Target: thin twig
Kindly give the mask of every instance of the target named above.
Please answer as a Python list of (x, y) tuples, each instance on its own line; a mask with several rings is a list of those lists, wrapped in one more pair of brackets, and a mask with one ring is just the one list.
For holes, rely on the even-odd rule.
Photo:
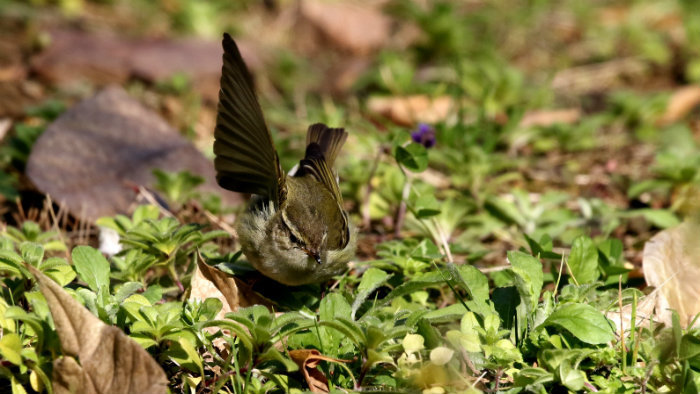
[[(51, 227), (56, 231), (61, 241), (68, 246), (66, 240), (63, 235), (63, 233), (59, 227), (58, 223), (58, 219), (56, 214), (53, 208), (53, 203), (50, 194), (46, 194), (46, 198), (45, 203), (47, 207), (47, 211), (48, 211), (51, 217), (52, 223)], [(70, 257), (69, 251), (68, 253), (69, 248), (66, 248), (66, 258)]]
[(496, 272), (505, 270), (511, 268), (511, 266), (509, 265), (500, 265), (502, 266), (497, 266), (481, 268), (478, 268), (480, 272), (485, 274), (488, 273)]
[(500, 388), (500, 380), (504, 372), (502, 368), (499, 368), (495, 377), (495, 386), (494, 388), (496, 392), (498, 392)]
[(207, 210), (203, 210), (204, 215), (211, 221), (213, 222), (223, 230), (230, 234), (233, 238), (237, 240), (238, 236), (235, 228), (229, 225), (218, 217), (212, 213)]

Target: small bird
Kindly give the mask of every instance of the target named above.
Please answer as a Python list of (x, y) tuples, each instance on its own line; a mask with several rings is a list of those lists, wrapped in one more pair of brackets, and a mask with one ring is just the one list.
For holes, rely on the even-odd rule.
[(336, 176), (332, 169), (336, 158), (347, 138), (347, 133), (341, 128), (331, 128), (319, 123), (311, 125), (307, 131), (305, 156), (288, 175), (283, 171), (254, 90), (251, 77), (234, 40), (225, 32), (223, 39), (223, 64), (214, 145), (216, 177), (220, 186), (231, 191), (254, 194), (248, 208), (238, 219), (236, 226), (242, 251), (254, 267), (263, 274), (283, 284), (294, 285), (322, 282), (344, 271), (356, 248), (356, 234), (343, 207), (343, 202)]

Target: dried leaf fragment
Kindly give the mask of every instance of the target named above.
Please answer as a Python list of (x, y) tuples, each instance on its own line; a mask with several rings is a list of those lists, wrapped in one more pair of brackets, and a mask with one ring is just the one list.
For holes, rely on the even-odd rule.
[(659, 118), (658, 123), (660, 125), (667, 125), (678, 121), (682, 119), (696, 107), (700, 104), (700, 86), (691, 85), (680, 88), (672, 94), (668, 102), (666, 110), (663, 115)]
[[(55, 282), (33, 267), (26, 265), (37, 281), (41, 292), (46, 299), (54, 321), (64, 355), (69, 356), (54, 361), (54, 391), (58, 393), (80, 392), (85, 393), (166, 393), (167, 378), (160, 366), (143, 348), (116, 327), (106, 325), (92, 314)], [(74, 357), (80, 360), (79, 366)]]
[(369, 112), (386, 117), (399, 125), (412, 126), (419, 122), (426, 123), (434, 123), (443, 121), (447, 121), (450, 116), (456, 115), (458, 107), (458, 103), (449, 96), (443, 96), (432, 98), (426, 95), (412, 95), (403, 97), (371, 97), (368, 102), (367, 107)]
[(327, 361), (335, 363), (347, 363), (352, 360), (343, 360), (322, 355), (317, 349), (299, 349), (297, 350), (290, 350), (289, 354), (302, 371), (308, 385), (312, 392), (317, 393), (329, 393), (328, 380), (324, 374), (316, 368), (321, 361)]
[(566, 109), (548, 110), (533, 111), (526, 113), (520, 121), (520, 127), (543, 126), (549, 126), (555, 124), (572, 124), (577, 122), (581, 116), (581, 110), (577, 108), (570, 108)]
[[(651, 321), (655, 319), (654, 311), (657, 303), (659, 292), (657, 290), (639, 299), (635, 310), (636, 316), (635, 327), (642, 327), (649, 328)], [(629, 331), (632, 326), (632, 317), (633, 305), (629, 304), (623, 306), (621, 314), (619, 310), (610, 310), (605, 314), (607, 318), (613, 321), (613, 326), (618, 336), (624, 335)], [(621, 332), (623, 329), (625, 333)]]
[(660, 232), (645, 244), (643, 254), (643, 269), (645, 279), (648, 285), (656, 287), (659, 293), (657, 298), (655, 320), (671, 324), (671, 310), (677, 310), (682, 325), (687, 326), (700, 311), (700, 288), (696, 285), (700, 279), (700, 244), (697, 239), (700, 232), (700, 223), (690, 221)]
[(552, 89), (559, 94), (568, 95), (576, 95), (587, 94), (597, 92), (603, 92), (621, 84), (623, 80), (638, 80), (644, 77), (650, 69), (650, 66), (642, 60), (634, 57), (621, 58), (605, 62), (579, 66), (563, 70), (557, 72), (552, 81)]
[(306, 22), (316, 27), (323, 35), (340, 48), (357, 55), (365, 55), (385, 45), (390, 35), (391, 20), (372, 4), (349, 1), (335, 2), (316, 0), (305, 0), (300, 3), (300, 12)]
[(217, 319), (223, 318), (225, 314), (236, 310), (240, 307), (246, 307), (254, 305), (269, 305), (270, 303), (261, 296), (254, 292), (245, 283), (226, 273), (207, 264), (199, 257), (195, 272), (191, 284), (191, 288), (190, 299), (204, 300), (208, 298), (214, 298), (218, 299), (222, 302), (223, 306), (222, 310), (216, 316)]

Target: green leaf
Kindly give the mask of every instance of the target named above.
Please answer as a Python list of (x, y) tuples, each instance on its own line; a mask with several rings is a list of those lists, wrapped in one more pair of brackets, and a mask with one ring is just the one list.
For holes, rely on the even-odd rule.
[(30, 275), (26, 270), (23, 265), (23, 260), (21, 256), (15, 252), (11, 250), (6, 250), (2, 249), (0, 252), (0, 271), (10, 272), (10, 273), (27, 277)]
[(426, 149), (423, 145), (416, 143), (411, 143), (405, 147), (400, 145), (396, 146), (395, 157), (398, 163), (399, 163), (407, 169), (413, 172), (423, 172), (428, 166), (428, 153)]
[(210, 320), (214, 319), (217, 313), (222, 309), (223, 305), (220, 299), (212, 298), (208, 298), (201, 304), (199, 314), (200, 312), (200, 319)]
[(424, 339), (421, 335), (415, 334), (407, 334), (402, 340), (402, 346), (405, 352), (411, 354), (409, 353), (417, 352), (424, 349)]
[(109, 263), (99, 251), (89, 246), (78, 246), (73, 249), (72, 254), (73, 263), (78, 275), (92, 290), (96, 292), (102, 287), (109, 286), (109, 281), (110, 267)]
[(463, 288), (468, 293), (471, 298), (471, 302), (467, 302), (467, 306), (473, 311), (485, 316), (491, 313), (492, 309), (488, 304), (489, 297), (488, 278), (475, 267), (468, 265), (462, 265), (458, 267), (452, 263), (445, 265), (458, 286)]
[(446, 333), (446, 339), (455, 347), (461, 347), (468, 352), (477, 352), (481, 351), (481, 341), (478, 333), (474, 332), (469, 332), (465, 333), (457, 330), (451, 330)]
[(438, 202), (433, 194), (424, 193), (419, 197), (416, 200), (413, 205), (416, 216), (418, 219), (422, 219), (437, 215), (441, 213)]
[(530, 315), (537, 307), (543, 283), (543, 276), (542, 265), (540, 261), (532, 256), (516, 251), (509, 251), (507, 255), (508, 260), (511, 265), (511, 269), (514, 274), (514, 281), (519, 294), (524, 304), (527, 308)]
[(356, 346), (360, 347), (364, 347), (366, 345), (364, 343), (366, 339), (359, 326), (354, 322), (341, 318), (337, 318), (336, 320), (324, 321), (318, 322), (319, 326), (323, 326), (332, 328), (338, 331), (344, 335), (352, 341)]
[(162, 287), (158, 285), (151, 285), (141, 294), (152, 304), (154, 304), (162, 299), (162, 295), (163, 291)]
[(22, 344), (21, 339), (18, 334), (12, 333), (5, 333), (0, 340), (0, 355), (5, 359), (16, 365), (22, 365), (22, 356), (21, 358)]
[(430, 355), (430, 359), (433, 364), (442, 366), (448, 363), (452, 358), (455, 352), (451, 349), (443, 346), (439, 346), (431, 350)]
[(514, 325), (516, 314), (518, 304), (522, 301), (515, 286), (509, 286), (507, 287), (498, 287), (494, 289), (492, 296), (493, 303), (496, 311), (500, 317), (502, 326), (507, 329), (511, 329)]
[(42, 271), (49, 277), (63, 287), (71, 283), (76, 276), (75, 272), (71, 266), (67, 264), (63, 264), (54, 266)]
[[(343, 295), (338, 293), (330, 293), (321, 300), (319, 307), (319, 317), (321, 321), (334, 321), (338, 318), (348, 318), (352, 315), (351, 307)], [(347, 336), (340, 332), (324, 327), (320, 327), (318, 331), (318, 335), (324, 348), (332, 349), (330, 354), (334, 355), (338, 355), (338, 351), (343, 347), (342, 345), (346, 340)]]
[(330, 293), (321, 300), (319, 307), (319, 316), (321, 320), (333, 320), (337, 317), (343, 317), (347, 318), (351, 313), (351, 307), (341, 293)]
[(526, 224), (527, 220), (513, 203), (504, 199), (494, 196), (489, 196), (484, 203), (484, 209), (494, 217), (506, 223), (511, 223), (516, 224), (522, 227)]
[(628, 216), (634, 217), (635, 216), (642, 216), (646, 220), (652, 224), (658, 227), (663, 229), (672, 227), (678, 225), (680, 222), (678, 218), (671, 211), (663, 209), (639, 209), (637, 210), (629, 211)]
[(596, 247), (591, 239), (585, 236), (581, 236), (576, 238), (573, 242), (570, 255), (568, 260), (568, 264), (572, 274), (578, 284), (590, 283), (594, 282), (599, 278), (598, 263), (598, 253)]
[(523, 387), (531, 385), (542, 384), (554, 381), (554, 375), (542, 368), (524, 368), (514, 374), (514, 385), (517, 387)]
[(114, 293), (115, 301), (118, 303), (122, 303), (125, 299), (133, 294), (137, 291), (143, 288), (143, 284), (139, 282), (126, 282), (120, 286), (118, 290)]
[(623, 248), (622, 242), (618, 239), (611, 238), (613, 239), (608, 239), (600, 243), (598, 246), (599, 251), (602, 253), (610, 264), (621, 264)]
[(357, 311), (369, 296), (372, 293), (386, 282), (392, 276), (384, 271), (377, 268), (370, 268), (362, 274), (362, 278), (357, 290), (357, 295), (352, 305), (351, 317), (354, 321)]
[(285, 368), (287, 372), (293, 372), (299, 369), (298, 365), (293, 361), (288, 358), (283, 356), (280, 351), (273, 347), (269, 347), (264, 353), (260, 354), (257, 358), (257, 362), (272, 361), (277, 361), (281, 363)]
[[(464, 306), (460, 303), (456, 303), (448, 306), (432, 310), (418, 316), (417, 317), (425, 319), (432, 323), (443, 322), (452, 322), (460, 319), (467, 311)], [(407, 319), (407, 324), (412, 323), (411, 319)]]
[(697, 335), (689, 334), (685, 334), (681, 340), (681, 346), (680, 355), (681, 359), (689, 361), (690, 366), (697, 370), (700, 370), (700, 338), (697, 337)]
[(20, 245), (20, 250), (23, 260), (32, 266), (36, 267), (40, 264), (43, 259), (44, 253), (43, 247), (39, 244), (31, 242), (25, 242)]
[(197, 351), (189, 340), (181, 336), (178, 341), (178, 342), (187, 355), (190, 362), (192, 362), (196, 365), (199, 370), (201, 377), (205, 376), (204, 373), (203, 366), (200, 354)]
[(590, 305), (578, 303), (561, 304), (545, 321), (542, 325), (549, 326), (558, 326), (564, 328), (580, 340), (586, 343), (593, 344), (602, 344), (610, 341), (614, 339), (613, 331), (605, 316)]
[(401, 297), (426, 288), (427, 287), (436, 286), (445, 283), (445, 277), (443, 273), (439, 272), (430, 272), (425, 274), (416, 276), (413, 280), (408, 281), (398, 286), (393, 290), (382, 300), (384, 304), (388, 304), (392, 300), (398, 297)]
[(571, 390), (576, 391), (576, 392), (582, 390), (584, 385), (585, 379), (585, 374), (581, 371), (573, 368), (568, 360), (564, 360), (559, 366), (557, 372), (559, 380), (562, 384)]
[(12, 394), (27, 394), (26, 391), (22, 385), (17, 381), (15, 376), (11, 376), (11, 382)]

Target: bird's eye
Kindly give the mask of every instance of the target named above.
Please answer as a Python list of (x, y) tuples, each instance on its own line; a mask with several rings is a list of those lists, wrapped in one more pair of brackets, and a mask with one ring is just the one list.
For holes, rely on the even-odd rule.
[(294, 234), (290, 232), (290, 238), (289, 236), (290, 241), (294, 244), (301, 244), (301, 242)]

